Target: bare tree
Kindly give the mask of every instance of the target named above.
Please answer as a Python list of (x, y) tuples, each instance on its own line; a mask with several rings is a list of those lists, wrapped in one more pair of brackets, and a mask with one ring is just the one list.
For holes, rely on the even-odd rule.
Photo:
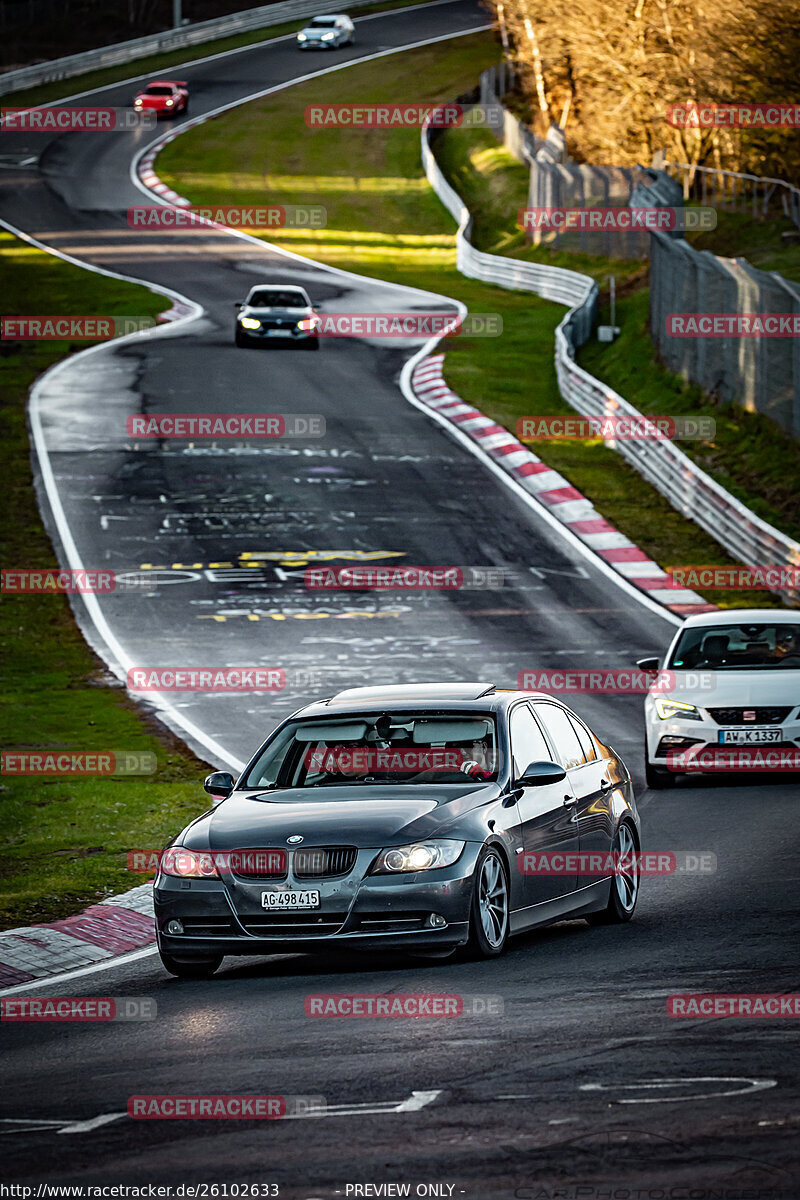
[(726, 0), (726, 5), (710, 5), (707, 0), (536, 0), (503, 0), (503, 27), (529, 99), (532, 122), (541, 131), (553, 118), (570, 121), (570, 150), (576, 158), (625, 165), (648, 161), (656, 150), (665, 149), (668, 157), (698, 164), (710, 162), (738, 169), (762, 169), (781, 161), (784, 174), (795, 172), (799, 158), (796, 130), (783, 133), (674, 125), (666, 119), (671, 105), (769, 101), (794, 103), (800, 42), (800, 0)]

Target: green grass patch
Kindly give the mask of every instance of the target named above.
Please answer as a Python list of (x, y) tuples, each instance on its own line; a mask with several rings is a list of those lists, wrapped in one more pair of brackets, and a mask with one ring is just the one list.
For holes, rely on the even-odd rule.
[[(198, 131), (190, 131), (166, 147), (157, 160), (159, 177), (196, 203), (324, 203), (327, 208), (327, 227), (315, 232), (280, 230), (276, 243), (330, 264), (396, 282), (438, 291), (463, 301), (473, 313), (499, 313), (503, 319), (502, 339), (451, 338), (445, 343), (447, 380), (459, 394), (513, 431), (520, 416), (574, 413), (558, 394), (553, 358), (553, 339), (564, 309), (531, 295), (488, 286), (465, 278), (456, 270), (454, 224), (423, 178), (418, 131), (307, 130), (302, 119), (306, 104), (374, 103), (416, 78), (420, 98), (442, 102), (471, 89), (483, 68), (496, 60), (497, 51), (491, 35), (482, 34), (427, 49), (409, 51), (277, 94), (220, 116)], [(680, 514), (615, 453), (599, 442), (537, 444), (536, 453), (585, 493), (610, 520), (662, 564), (731, 562), (713, 539)], [(476, 209), (484, 249), (530, 256), (545, 254), (557, 264), (584, 270), (584, 260), (525, 246), (514, 222), (525, 197), (524, 169), (502, 152), (490, 132), (448, 130), (436, 146), (454, 183)], [(723, 604), (775, 603), (769, 595), (720, 593), (709, 597)], [(619, 262), (631, 281), (643, 264)], [(607, 275), (610, 260), (592, 260), (592, 270)], [(469, 164), (470, 146), (479, 156), (480, 170)]]
[(728, 212), (717, 210), (717, 228), (708, 232), (690, 234), (688, 240), (696, 250), (708, 250), (719, 256), (746, 258), (751, 265), (763, 271), (774, 271), (793, 281), (800, 281), (800, 232), (788, 218), (773, 216), (766, 218), (743, 212)]
[[(303, 18), (288, 22), (265, 27), (199, 44), (145, 57), (112, 67), (96, 70), (11, 93), (5, 99), (14, 106), (34, 105), (47, 103), (69, 96), (145, 75), (161, 75), (173, 66), (186, 64), (212, 55), (253, 45), (299, 31), (303, 23)], [(385, 0), (354, 12), (355, 17), (412, 6), (421, 0)]]
[[(65, 917), (94, 901), (144, 881), (126, 870), (126, 852), (133, 847), (161, 847), (181, 824), (203, 810), (202, 764), (156, 722), (142, 715), (82, 639), (65, 595), (3, 595), (0, 605), (0, 645), (4, 661), (0, 699), (4, 748), (147, 751), (156, 754), (158, 769), (155, 775), (135, 778), (92, 777), (55, 779), (3, 776), (0, 810), (2, 902), (0, 906), (0, 928)], [(58, 566), (35, 503), (26, 420), (26, 401), (30, 385), (46, 368), (86, 343), (20, 342), (0, 342), (0, 431), (4, 446), (4, 504), (0, 521), (6, 567), (48, 568)], [(169, 306), (169, 301), (135, 285), (98, 276), (54, 258), (5, 233), (0, 233), (0, 280), (5, 314), (154, 316)]]

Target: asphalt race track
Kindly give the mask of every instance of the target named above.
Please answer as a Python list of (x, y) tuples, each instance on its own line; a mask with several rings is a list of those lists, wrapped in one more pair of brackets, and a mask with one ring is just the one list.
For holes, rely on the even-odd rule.
[[(791, 1020), (671, 1020), (664, 1007), (670, 992), (792, 992), (800, 990), (796, 962), (786, 961), (798, 902), (791, 835), (798, 790), (782, 783), (681, 785), (672, 792), (649, 793), (643, 783), (641, 697), (573, 697), (574, 705), (627, 760), (638, 784), (646, 848), (715, 853), (716, 873), (645, 880), (633, 924), (603, 929), (568, 923), (514, 942), (502, 960), (481, 964), (280, 957), (226, 963), (213, 982), (174, 982), (151, 954), (34, 993), (154, 997), (158, 1019), (142, 1024), (11, 1025), (2, 1030), (6, 1082), (0, 1102), (6, 1177), (22, 1183), (277, 1183), (284, 1199), (354, 1195), (348, 1184), (440, 1184), (443, 1196), (727, 1197), (796, 1195), (800, 1093)], [(399, 310), (447, 306), (444, 300), (328, 271), (221, 232), (141, 233), (127, 228), (125, 209), (147, 201), (130, 180), (130, 161), (154, 134), (0, 135), (0, 219), (82, 262), (172, 289), (204, 309), (199, 319), (91, 353), (52, 376), (37, 398), (55, 489), (39, 496), (54, 542), (65, 555), (50, 503), (55, 493), (82, 563), (134, 574), (149, 563), (147, 587), (97, 598), (112, 646), (79, 601), (75, 612), (90, 643), (119, 668), (118, 646), (139, 666), (270, 666), (287, 671), (287, 687), (272, 695), (183, 693), (164, 716), (177, 729), (188, 720), (198, 732), (187, 739), (205, 759), (216, 742), (228, 764), (242, 760), (279, 718), (316, 696), (361, 683), (478, 679), (514, 687), (519, 671), (532, 666), (622, 666), (666, 646), (675, 625), (622, 588), (402, 395), (396, 381), (403, 363), (420, 345), (331, 339), (316, 354), (244, 352), (232, 346), (232, 305), (258, 280), (302, 283), (319, 307)], [(328, 551), (337, 567), (381, 551), (399, 562), (502, 567), (508, 580), (502, 589), (392, 595), (308, 592), (302, 573)], [(130, 442), (126, 415), (186, 412), (320, 414), (327, 424), (324, 439), (271, 443)], [(191, 85), (192, 117), (331, 64), (280, 41), (179, 70)], [(440, 992), (499, 997), (504, 1013), (456, 1020), (314, 1021), (303, 1015), (306, 994), (323, 992)], [(130, 1094), (261, 1093), (325, 1097), (326, 1114), (282, 1121), (133, 1121), (124, 1114)], [(459, 1), (357, 21), (358, 43), (337, 62), (481, 27), (488, 18), (476, 4)], [(132, 87), (124, 83), (92, 93), (91, 104), (129, 105)]]

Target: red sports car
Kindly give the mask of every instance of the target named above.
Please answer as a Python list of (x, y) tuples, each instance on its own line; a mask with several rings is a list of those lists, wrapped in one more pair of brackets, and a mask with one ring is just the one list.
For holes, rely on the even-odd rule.
[(142, 91), (137, 94), (134, 100), (134, 107), (137, 112), (155, 112), (157, 116), (173, 116), (179, 114), (185, 114), (188, 110), (188, 86), (186, 81), (171, 81), (161, 80), (152, 82)]

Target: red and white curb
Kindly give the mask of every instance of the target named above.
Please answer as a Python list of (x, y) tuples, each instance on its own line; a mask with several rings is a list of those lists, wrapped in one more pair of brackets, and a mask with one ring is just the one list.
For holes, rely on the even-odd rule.
[(181, 196), (162, 182), (154, 170), (154, 162), (159, 152), (182, 132), (204, 122), (204, 118), (199, 118), (193, 121), (183, 123), (180, 128), (159, 138), (147, 151), (139, 161), (137, 168), (138, 175), (144, 185), (151, 190), (161, 196), (171, 204), (182, 207), (191, 207), (191, 201)]
[(677, 584), (674, 579), (623, 534), (608, 522), (581, 493), (556, 471), (545, 464), (507, 430), (454, 394), (442, 377), (444, 354), (438, 354), (422, 359), (412, 373), (412, 386), (419, 401), (450, 422), (474, 441), (527, 491), (608, 565), (635, 586), (676, 614), (684, 616), (717, 609), (696, 593)]
[[(162, 182), (155, 172), (154, 167), (155, 158), (164, 147), (186, 129), (203, 123), (204, 118), (199, 118), (193, 121), (184, 123), (179, 129), (165, 135), (152, 145), (138, 163), (137, 169), (138, 177), (145, 186), (174, 206), (187, 208), (191, 206), (191, 201), (177, 193)], [(159, 319), (164, 321), (179, 320), (193, 311), (190, 306), (174, 301), (170, 309), (159, 315)]]
[(0, 988), (12, 987), (104, 961), (153, 944), (155, 940), (155, 925), (153, 911), (153, 885), (148, 883), (93, 905), (77, 915), (53, 922), (0, 932)]

